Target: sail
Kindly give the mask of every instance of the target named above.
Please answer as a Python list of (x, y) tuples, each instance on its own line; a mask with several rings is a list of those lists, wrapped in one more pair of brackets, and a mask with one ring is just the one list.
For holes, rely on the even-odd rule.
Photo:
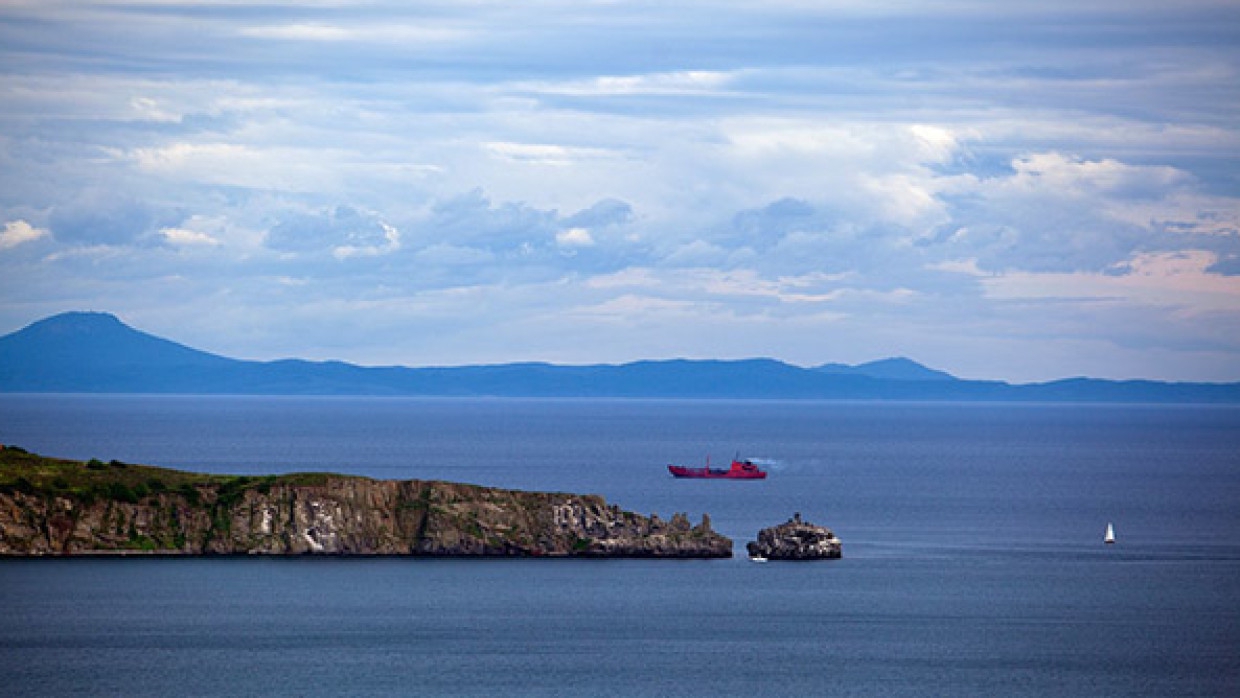
[(1108, 544), (1113, 544), (1115, 541), (1115, 537), (1113, 525), (1108, 521), (1104, 538), (1104, 542)]

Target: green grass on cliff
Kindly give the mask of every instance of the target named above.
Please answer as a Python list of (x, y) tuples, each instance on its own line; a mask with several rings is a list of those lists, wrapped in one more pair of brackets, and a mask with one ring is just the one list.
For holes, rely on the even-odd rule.
[(151, 466), (130, 464), (114, 460), (106, 462), (95, 459), (86, 462), (45, 457), (27, 452), (19, 447), (7, 446), (0, 449), (0, 493), (11, 494), (17, 492), (33, 495), (60, 496), (81, 500), (111, 499), (135, 503), (149, 496), (165, 492), (180, 494), (195, 503), (205, 492), (213, 492), (222, 500), (239, 498), (242, 492), (249, 489), (264, 491), (276, 484), (295, 485), (322, 485), (331, 477), (347, 477), (323, 473), (302, 473), (274, 476), (240, 476), (203, 474)]

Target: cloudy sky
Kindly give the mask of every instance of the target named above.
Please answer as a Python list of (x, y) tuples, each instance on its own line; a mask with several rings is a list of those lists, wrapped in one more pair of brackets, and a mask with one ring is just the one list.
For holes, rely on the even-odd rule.
[(238, 358), (334, 358), (362, 364), (452, 365), (530, 360), (612, 364), (636, 359), (772, 357), (803, 366), (905, 355), (961, 376), (1026, 382), (1080, 375), (1240, 381), (1240, 5), (1232, 0), (943, 0), (811, 0), (635, 2), (587, 0), (306, 1), (4, 0), (0, 13), (0, 334), (63, 310), (109, 310), (140, 329)]

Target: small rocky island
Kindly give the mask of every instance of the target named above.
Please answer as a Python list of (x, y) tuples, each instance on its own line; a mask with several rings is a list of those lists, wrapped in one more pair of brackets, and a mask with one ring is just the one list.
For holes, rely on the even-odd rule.
[(761, 530), (758, 535), (758, 540), (747, 543), (747, 552), (751, 558), (774, 560), (815, 560), (840, 558), (842, 554), (840, 541), (830, 529), (803, 521), (799, 512), (785, 523)]
[(101, 554), (224, 555), (300, 555), (528, 556), (724, 558), (732, 556), (732, 540), (713, 531), (707, 515), (694, 527), (683, 513), (664, 520), (624, 511), (596, 495), (519, 491), (437, 481), (388, 481), (326, 473), (252, 477), (208, 475), (118, 462), (82, 462), (47, 458), (10, 447), (0, 449), (0, 556)]

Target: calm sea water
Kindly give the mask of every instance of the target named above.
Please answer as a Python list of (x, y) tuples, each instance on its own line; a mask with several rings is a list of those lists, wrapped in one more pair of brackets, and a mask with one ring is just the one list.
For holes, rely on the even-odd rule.
[[(17, 695), (430, 695), (675, 696), (932, 695), (1219, 696), (1240, 694), (1240, 408), (1221, 407), (1006, 405), (778, 402), (73, 396), (0, 395), (0, 441), (49, 455), (123, 460), (222, 473), (273, 473), (324, 469), (385, 478), (444, 479), (515, 488), (599, 493), (622, 507), (645, 513), (711, 515), (716, 529), (735, 539), (737, 558), (718, 561), (333, 559), (80, 559), (0, 561), (0, 692)], [(743, 557), (744, 542), (795, 513), (833, 528), (844, 542), (845, 559), (823, 563), (751, 563)], [(763, 482), (677, 481), (665, 474), (667, 462), (724, 464), (736, 452), (768, 462), (771, 476)], [(1119, 544), (1100, 543), (1107, 521), (1115, 523)]]

